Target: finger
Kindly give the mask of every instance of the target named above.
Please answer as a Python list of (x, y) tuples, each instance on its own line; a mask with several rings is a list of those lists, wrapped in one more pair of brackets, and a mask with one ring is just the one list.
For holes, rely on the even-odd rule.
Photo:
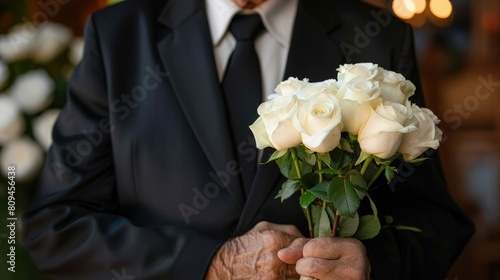
[(292, 225), (276, 224), (265, 221), (262, 221), (255, 225), (252, 230), (262, 231), (267, 230), (274, 230), (284, 232), (293, 236), (302, 237), (303, 237), (302, 233), (300, 231), (296, 226)]
[(298, 260), (302, 258), (303, 256), (302, 254), (304, 245), (309, 241), (309, 239), (303, 238), (297, 238), (287, 247), (278, 251), (277, 255), (280, 260), (288, 264), (295, 264)]
[(316, 278), (305, 276), (301, 276), (299, 280), (318, 280)]
[(325, 238), (317, 238), (311, 239), (308, 243), (304, 245), (303, 252), (303, 257), (308, 258), (306, 257), (319, 258), (333, 260), (339, 259), (343, 256), (347, 254), (359, 254), (365, 251), (364, 245), (359, 241), (355, 239), (351, 238), (335, 238), (327, 237)]
[[(296, 266), (296, 270), (300, 275), (319, 279), (332, 279), (331, 276), (337, 275), (342, 275), (340, 271), (336, 271), (337, 268), (338, 270), (337, 261), (333, 260), (328, 260), (316, 258), (302, 258), (297, 262)], [(331, 277), (324, 277), (329, 276)]]

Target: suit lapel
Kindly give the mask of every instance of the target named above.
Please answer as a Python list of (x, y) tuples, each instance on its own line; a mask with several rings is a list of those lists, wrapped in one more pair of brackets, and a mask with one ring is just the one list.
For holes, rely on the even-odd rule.
[[(172, 0), (167, 3), (158, 20), (162, 24), (167, 26), (170, 30), (163, 36), (159, 40), (157, 47), (164, 66), (169, 74), (170, 81), (182, 108), (196, 136), (212, 166), (215, 171), (222, 171), (226, 170), (228, 163), (235, 159), (232, 142), (229, 132), (223, 98), (215, 67), (209, 28), (203, 1)], [(245, 202), (239, 178), (233, 178), (226, 187), (241, 208)]]
[[(328, 35), (340, 22), (331, 1), (321, 0), (300, 0), (292, 35), (292, 39), (288, 56), (287, 65), (285, 71), (284, 80), (289, 77), (308, 78), (312, 81), (319, 81), (334, 78), (336, 77), (336, 68), (343, 63), (343, 56), (339, 47)], [(277, 185), (281, 176), (279, 170), (274, 162), (259, 166), (253, 185), (237, 228), (236, 233), (238, 235), (243, 233), (253, 226), (254, 222), (253, 219), (258, 212), (263, 203), (269, 195), (275, 196), (281, 186)]]

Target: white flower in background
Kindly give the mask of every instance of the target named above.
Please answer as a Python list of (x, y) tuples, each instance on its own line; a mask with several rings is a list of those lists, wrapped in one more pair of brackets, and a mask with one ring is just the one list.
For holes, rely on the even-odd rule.
[(35, 138), (46, 151), (47, 151), (52, 143), (52, 130), (60, 111), (59, 109), (52, 109), (45, 112), (40, 116), (33, 120), (33, 133)]
[(69, 44), (73, 36), (71, 29), (65, 26), (51, 22), (48, 22), (40, 26), (35, 41), (36, 45), (33, 50), (32, 55), (33, 60), (39, 63), (46, 63), (53, 60), (56, 56), (60, 54)]
[(261, 104), (257, 110), (260, 117), (250, 127), (255, 137), (257, 146), (260, 149), (267, 147), (272, 147), (278, 150), (284, 150), (299, 145), (301, 142), (301, 135), (296, 129), (293, 124), (292, 119), (299, 106), (296, 96), (290, 95), (282, 95)]
[(3, 144), (16, 137), (20, 135), (24, 130), (25, 125), (24, 123), (24, 119), (21, 114), (18, 107), (11, 97), (4, 95), (0, 95), (0, 144)]
[(304, 104), (300, 106), (293, 118), (293, 124), (298, 131), (301, 132), (302, 142), (306, 147), (315, 152), (324, 153), (331, 151), (338, 146), (340, 139), (342, 127), (340, 102), (335, 96), (322, 93), (311, 98)]
[(399, 151), (403, 156), (404, 160), (413, 160), (419, 156), (429, 148), (436, 149), (439, 147), (439, 143), (442, 139), (442, 132), (436, 125), (441, 121), (434, 114), (433, 112), (426, 108), (421, 108), (414, 104), (412, 106), (413, 116), (410, 120), (406, 121), (418, 128), (414, 131), (404, 135)]
[(9, 72), (8, 66), (1, 60), (0, 61), (0, 89), (2, 89), (7, 81), (9, 77), (10, 73)]
[(10, 62), (26, 59), (30, 57), (33, 49), (36, 45), (35, 40), (37, 33), (37, 28), (32, 24), (28, 22), (19, 24), (12, 27), (9, 34), (5, 35), (0, 35), (0, 57), (4, 59), (5, 61)]
[(38, 144), (29, 138), (25, 137), (7, 143), (2, 149), (0, 157), (0, 164), (2, 172), (6, 173), (8, 166), (14, 165), (16, 168), (16, 180), (23, 181), (28, 181), (34, 178), (38, 173), (43, 163), (44, 154)]
[(35, 114), (46, 108), (52, 101), (53, 97), (54, 83), (50, 76), (47, 74), (45, 70), (40, 69), (31, 71), (20, 76), (16, 79), (10, 90), (11, 95), (22, 110), (29, 114)]
[(405, 107), (405, 105), (389, 102), (385, 102), (379, 105), (375, 110), (371, 109), (370, 116), (362, 128), (358, 136), (358, 141), (362, 150), (368, 154), (372, 154), (382, 159), (386, 159), (394, 155), (398, 150), (403, 139), (403, 134), (417, 130), (413, 124), (406, 125), (408, 120), (412, 117), (412, 111), (408, 102)]
[(84, 50), (84, 42), (83, 38), (80, 37), (75, 39), (71, 42), (70, 49), (68, 56), (69, 61), (74, 65), (75, 65), (79, 64), (83, 56)]

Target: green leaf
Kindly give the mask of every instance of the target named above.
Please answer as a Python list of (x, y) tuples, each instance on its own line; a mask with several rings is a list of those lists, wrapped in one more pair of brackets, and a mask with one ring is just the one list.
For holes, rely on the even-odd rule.
[(419, 163), (429, 159), (430, 158), (417, 158), (415, 159), (406, 161), (405, 159), (405, 161), (409, 163)]
[(312, 172), (307, 174), (306, 174), (299, 180), (301, 181), (303, 186), (307, 189), (309, 189), (315, 186), (319, 183), (319, 177), (317, 173)]
[(374, 215), (378, 217), (378, 210), (375, 203), (372, 199), (370, 195), (368, 193), (367, 196), (369, 200), (372, 211)]
[(394, 177), (394, 172), (393, 167), (392, 167), (388, 165), (385, 168), (385, 176), (387, 180), (388, 183), (390, 183)]
[(333, 166), (335, 169), (339, 169), (342, 159), (343, 155), (343, 151), (340, 149), (337, 148), (330, 152), (332, 168)]
[(337, 233), (339, 237), (349, 237), (353, 236), (356, 232), (358, 228), (359, 224), (359, 217), (358, 213), (356, 213), (353, 218), (345, 216), (341, 216), (339, 222), (339, 227)]
[(266, 163), (268, 163), (272, 161), (276, 160), (284, 156), (288, 153), (288, 149), (284, 151), (275, 150), (275, 152), (274, 152)]
[(295, 178), (290, 178), (290, 173), (293, 167), (293, 162), (290, 153), (286, 153), (286, 154), (279, 158), (275, 161), (279, 168), (282, 175), (289, 179), (293, 179)]
[(322, 161), (324, 163), (329, 167), (332, 168), (332, 161), (329, 153), (317, 153), (318, 160)]
[(358, 170), (351, 170), (346, 174), (349, 179), (355, 187), (356, 192), (360, 200), (364, 198), (365, 197), (368, 191), (366, 180), (364, 178)]
[(406, 230), (410, 231), (417, 232), (421, 233), (423, 231), (419, 229), (419, 228), (407, 226), (399, 225), (395, 226), (396, 229), (401, 230)]
[(355, 165), (359, 165), (360, 164), (364, 161), (369, 157), (372, 155), (362, 150), (360, 153), (360, 155), (357, 160), (355, 164)]
[(312, 188), (307, 191), (308, 192), (312, 193), (313, 195), (323, 201), (330, 202), (332, 202), (329, 197), (328, 194), (330, 183), (329, 181), (325, 181), (318, 184)]
[(314, 229), (314, 236), (317, 237), (319, 233), (319, 227), (322, 210), (321, 212), (322, 208), (323, 210), (322, 206), (314, 204), (313, 203), (310, 207), (311, 213), (311, 218), (313, 223)]
[(351, 146), (348, 140), (344, 138), (340, 138), (340, 143), (341, 149), (346, 151), (350, 153), (353, 153), (354, 151)]
[(330, 220), (326, 211), (324, 208), (321, 208), (321, 214), (319, 222), (318, 236), (316, 237), (330, 237), (331, 235), (332, 228), (331, 227)]
[(301, 145), (297, 147), (296, 148), (298, 159), (310, 165), (315, 165), (316, 163), (316, 157), (314, 153), (306, 150), (306, 147), (302, 145)]
[(386, 159), (382, 159), (378, 157), (374, 156), (374, 158), (375, 162), (379, 165), (390, 165), (393, 161), (401, 156), (401, 154), (397, 153), (391, 157)]
[(394, 222), (394, 218), (391, 216), (385, 216), (384, 218), (387, 224), (389, 224), (389, 225), (393, 223)]
[(360, 205), (360, 200), (354, 186), (351, 181), (347, 178), (343, 179), (339, 177), (340, 181), (335, 178), (330, 184), (329, 193), (330, 198), (332, 199), (337, 209), (342, 216), (346, 216), (353, 217)]
[(301, 184), (300, 181), (292, 180), (288, 180), (283, 183), (282, 187), (275, 198), (281, 198), (281, 202), (282, 202), (290, 197), (296, 192), (301, 189), (300, 188)]
[(331, 221), (334, 221), (335, 217), (335, 209), (332, 209), (332, 205), (331, 204), (327, 204), (326, 210), (328, 214)]
[(305, 209), (313, 202), (318, 198), (313, 194), (310, 192), (308, 191), (301, 195), (300, 200), (300, 204), (303, 209)]
[(357, 194), (360, 200), (362, 200), (368, 193), (368, 191), (367, 190), (357, 186), (354, 186)]
[(326, 169), (316, 170), (315, 173), (319, 174), (319, 173), (335, 175), (340, 175), (340, 171), (334, 169), (330, 169), (328, 168)]
[(361, 216), (359, 225), (354, 237), (360, 240), (363, 240), (370, 239), (376, 236), (380, 232), (381, 226), (380, 222), (377, 216), (371, 215)]

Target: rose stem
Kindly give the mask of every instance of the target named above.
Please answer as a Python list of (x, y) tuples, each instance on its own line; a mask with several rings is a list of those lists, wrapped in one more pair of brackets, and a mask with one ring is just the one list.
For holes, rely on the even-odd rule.
[(339, 223), (340, 216), (338, 211), (336, 211), (334, 223), (333, 228), (331, 235), (332, 238), (335, 238), (336, 236)]
[[(297, 173), (298, 179), (301, 179), (301, 172), (297, 157), (296, 151), (295, 148), (291, 148), (290, 150), (291, 152), (293, 163)], [(304, 212), (305, 212), (306, 217), (308, 224), (308, 228), (310, 237), (313, 238), (314, 236), (311, 218), (311, 215), (309, 211), (309, 207), (307, 207)], [(302, 196), (305, 192), (306, 191), (304, 187), (301, 184), (301, 194)]]
[(369, 189), (382, 173), (385, 169), (387, 165), (382, 164), (379, 168), (374, 176), (370, 181), (367, 186), (367, 189)]
[(366, 172), (370, 164), (373, 160), (373, 155), (370, 155), (364, 162), (362, 168), (360, 172), (363, 176)]

